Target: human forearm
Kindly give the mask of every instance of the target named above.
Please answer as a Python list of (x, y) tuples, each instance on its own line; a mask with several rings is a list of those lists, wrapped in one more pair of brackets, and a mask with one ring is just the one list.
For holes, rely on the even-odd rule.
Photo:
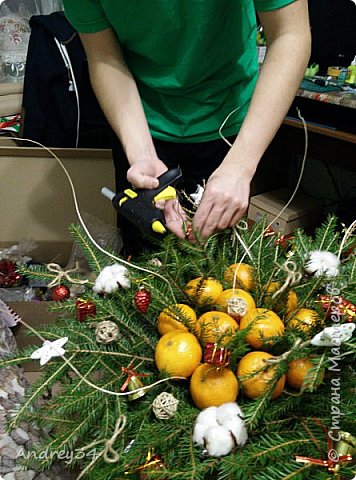
[[(284, 8), (284, 12), (271, 12), (260, 14), (265, 29), (269, 44), (267, 56), (261, 70), (248, 113), (235, 142), (224, 162), (238, 169), (245, 174), (250, 180), (254, 174), (261, 157), (277, 131), (291, 104), (304, 73), (310, 54), (310, 33), (308, 25), (307, 10), (303, 0)], [(291, 11), (288, 22), (281, 22), (288, 9)]]
[(112, 31), (108, 29), (94, 34), (80, 34), (88, 57), (90, 75), (92, 86), (105, 115), (116, 134), (120, 140), (131, 165), (137, 162), (158, 160), (149, 130), (136, 84), (123, 58), (121, 50)]

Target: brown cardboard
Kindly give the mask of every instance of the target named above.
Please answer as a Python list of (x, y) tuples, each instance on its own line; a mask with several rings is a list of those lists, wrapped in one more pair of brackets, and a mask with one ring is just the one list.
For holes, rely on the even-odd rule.
[[(288, 206), (271, 225), (273, 229), (283, 234), (290, 234), (297, 228), (306, 228), (315, 225), (320, 218), (321, 212), (321, 203), (299, 192), (298, 191), (293, 200)], [(256, 222), (265, 215), (269, 223), (278, 215), (289, 200), (293, 192), (286, 188), (279, 189), (251, 197), (248, 213), (249, 220)]]
[(9, 83), (0, 83), (0, 116), (4, 116), (18, 114), (21, 112), (22, 102), (22, 98), (23, 84), (19, 82)]
[[(10, 308), (22, 318), (28, 324), (35, 329), (54, 322), (61, 314), (49, 311), (54, 302), (44, 302), (7, 302)], [(22, 349), (29, 346), (34, 345), (42, 346), (42, 342), (39, 338), (33, 335), (29, 335), (29, 330), (23, 325), (19, 324), (12, 329), (17, 343), (18, 349)], [(25, 371), (40, 371), (40, 366), (39, 361), (31, 361), (22, 365)]]
[[(68, 231), (68, 224), (79, 223), (77, 214), (75, 210), (72, 192), (67, 178), (55, 159), (48, 152), (41, 148), (18, 147), (14, 141), (7, 140), (4, 147), (0, 136), (0, 248), (16, 244), (22, 239), (32, 239), (38, 246), (32, 257), (35, 261), (46, 262), (55, 260), (63, 265), (67, 263), (73, 242)], [(101, 187), (106, 186), (114, 191), (114, 169), (110, 150), (78, 149), (53, 149), (54, 153), (60, 158), (71, 176), (76, 192), (80, 212), (89, 214), (108, 225), (115, 226), (116, 216), (113, 206), (101, 193)]]

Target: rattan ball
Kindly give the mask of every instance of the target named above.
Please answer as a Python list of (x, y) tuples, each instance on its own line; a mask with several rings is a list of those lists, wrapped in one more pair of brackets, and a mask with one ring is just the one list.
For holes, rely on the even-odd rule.
[(168, 419), (174, 415), (177, 410), (179, 402), (172, 394), (165, 392), (160, 393), (155, 399), (152, 404), (153, 411), (157, 419)]
[(119, 337), (119, 329), (117, 325), (113, 322), (109, 320), (103, 321), (97, 324), (95, 333), (97, 342), (103, 344), (109, 344), (115, 342)]

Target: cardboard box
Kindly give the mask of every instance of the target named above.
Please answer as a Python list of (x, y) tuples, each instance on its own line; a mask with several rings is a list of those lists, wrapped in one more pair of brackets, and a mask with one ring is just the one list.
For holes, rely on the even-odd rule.
[[(68, 230), (68, 224), (79, 223), (75, 209), (71, 190), (66, 176), (54, 158), (46, 151), (40, 148), (18, 147), (14, 140), (3, 140), (0, 136), (0, 248), (12, 246), (22, 239), (32, 239), (38, 247), (29, 253), (34, 261), (48, 263), (53, 261), (65, 267), (72, 251), (73, 241)], [(116, 226), (116, 213), (111, 203), (101, 193), (101, 187), (106, 186), (114, 191), (115, 187), (113, 162), (110, 150), (74, 149), (53, 149), (56, 155), (62, 160), (72, 179), (76, 191), (80, 212), (89, 214), (110, 226)], [(53, 302), (6, 302), (25, 321), (35, 328), (52, 322), (60, 315), (49, 310)], [(13, 331), (19, 348), (35, 344), (41, 346), (41, 340), (29, 334), (25, 326), (19, 325)], [(27, 363), (24, 367), (26, 372), (38, 372), (40, 368), (39, 361)]]
[(18, 114), (21, 112), (22, 103), (23, 83), (19, 82), (11, 83), (0, 83), (0, 116), (4, 116)]
[[(16, 244), (22, 239), (31, 239), (39, 246), (31, 255), (35, 261), (42, 262), (54, 261), (62, 265), (66, 264), (69, 258), (73, 243), (67, 227), (72, 223), (79, 223), (75, 208), (71, 189), (67, 178), (57, 162), (45, 149), (18, 147), (14, 141), (3, 143), (0, 136), (0, 177), (1, 181), (0, 198), (0, 248)], [(61, 160), (71, 176), (76, 192), (80, 212), (89, 214), (112, 227), (116, 225), (116, 213), (111, 203), (101, 193), (101, 187), (106, 186), (113, 190), (115, 184), (114, 169), (110, 150), (78, 149), (52, 149)]]
[[(273, 222), (271, 226), (274, 230), (286, 235), (291, 233), (298, 227), (307, 228), (316, 225), (320, 219), (322, 204), (319, 202), (301, 193), (297, 193), (290, 205), (284, 211), (277, 220)], [(288, 202), (293, 192), (287, 188), (281, 188), (276, 190), (251, 197), (248, 213), (248, 219), (255, 222), (260, 220), (266, 214), (268, 222), (271, 222)]]
[[(49, 311), (54, 302), (7, 302), (10, 308), (15, 312), (27, 323), (32, 327), (36, 329), (44, 325), (47, 325), (59, 318), (61, 314), (56, 312), (51, 312)], [(29, 335), (29, 330), (24, 326), (19, 324), (12, 329), (19, 350), (32, 345), (38, 345), (39, 347), (43, 344), (40, 339), (33, 335)], [(22, 366), (26, 372), (36, 372), (41, 369), (39, 361), (32, 361), (22, 364)]]

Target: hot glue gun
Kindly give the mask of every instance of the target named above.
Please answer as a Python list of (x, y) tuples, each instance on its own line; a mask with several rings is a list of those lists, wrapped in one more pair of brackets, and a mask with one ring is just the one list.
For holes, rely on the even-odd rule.
[(163, 211), (155, 206), (156, 202), (160, 200), (168, 200), (176, 198), (176, 191), (173, 185), (177, 183), (182, 177), (182, 173), (179, 167), (166, 171), (158, 178), (159, 186), (155, 189), (133, 189), (129, 188), (116, 194), (106, 187), (102, 188), (101, 193), (106, 197), (111, 200), (118, 213), (137, 227), (144, 233), (149, 234), (157, 234), (160, 236), (166, 233), (165, 222)]

